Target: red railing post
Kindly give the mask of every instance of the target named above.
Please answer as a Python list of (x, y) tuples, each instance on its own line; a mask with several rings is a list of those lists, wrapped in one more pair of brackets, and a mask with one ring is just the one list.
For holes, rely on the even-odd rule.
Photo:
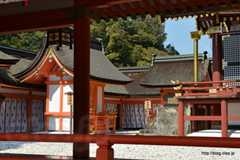
[(97, 142), (97, 144), (99, 148), (97, 150), (96, 156), (96, 160), (114, 160), (114, 151), (112, 147), (112, 144), (107, 141), (101, 141)]
[(185, 131), (184, 126), (184, 105), (183, 101), (179, 101), (178, 108), (178, 135), (180, 136), (184, 136), (185, 133), (183, 132)]
[(228, 137), (228, 111), (227, 102), (224, 98), (221, 102), (221, 123), (222, 137)]

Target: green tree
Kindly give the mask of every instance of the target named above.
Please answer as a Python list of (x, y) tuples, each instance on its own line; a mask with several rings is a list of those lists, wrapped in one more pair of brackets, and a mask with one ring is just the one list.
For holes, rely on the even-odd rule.
[(175, 48), (175, 47), (170, 44), (169, 43), (166, 47), (166, 51), (171, 55), (179, 55), (180, 54)]
[[(117, 66), (141, 66), (150, 65), (153, 55), (157, 55), (164, 56), (169, 55), (168, 50), (165, 49), (163, 44), (166, 39), (166, 35), (164, 32), (164, 25), (160, 21), (160, 17), (158, 16), (155, 17), (147, 16), (146, 17), (133, 19), (133, 18), (122, 19), (106, 21), (93, 22), (93, 25), (91, 26), (92, 38), (95, 39), (101, 39), (104, 46), (107, 57)], [(178, 52), (171, 53), (169, 54), (174, 54)]]
[[(107, 57), (117, 66), (143, 66), (151, 64), (152, 56), (155, 55), (159, 56), (174, 55), (179, 54), (173, 46), (169, 45), (165, 48), (163, 44), (166, 39), (166, 35), (164, 31), (164, 26), (161, 22), (159, 16), (152, 17), (148, 15), (143, 18), (132, 18), (104, 21), (102, 20), (98, 22), (93, 21), (91, 28), (91, 32), (92, 38), (96, 40), (100, 40), (104, 47)], [(40, 49), (45, 32), (27, 32), (18, 34), (6, 35), (0, 36), (0, 45), (4, 45), (36, 52)]]
[(4, 35), (0, 36), (0, 45), (10, 46), (11, 47), (28, 50), (35, 52), (37, 52), (40, 48), (42, 43), (43, 35), (44, 37), (44, 32), (25, 32), (21, 33), (8, 35)]

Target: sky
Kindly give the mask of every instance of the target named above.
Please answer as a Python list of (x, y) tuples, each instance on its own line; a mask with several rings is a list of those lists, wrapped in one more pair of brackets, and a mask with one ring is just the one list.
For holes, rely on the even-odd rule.
[[(176, 20), (178, 21), (172, 20), (167, 20), (165, 23), (165, 31), (167, 34), (167, 39), (164, 44), (166, 44), (164, 45), (170, 44), (175, 47), (176, 50), (181, 54), (192, 54), (193, 52), (193, 42), (191, 38), (190, 32), (195, 31), (196, 31), (196, 23), (194, 18), (184, 18), (186, 19)], [(199, 42), (199, 53), (201, 53), (204, 51), (208, 51), (210, 57), (212, 54), (212, 43), (210, 38), (208, 37), (210, 36), (201, 36), (201, 38)]]

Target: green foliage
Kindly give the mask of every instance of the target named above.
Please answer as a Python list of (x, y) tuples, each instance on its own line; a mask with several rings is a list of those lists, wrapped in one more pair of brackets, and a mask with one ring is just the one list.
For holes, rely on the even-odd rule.
[(4, 35), (0, 36), (0, 45), (10, 46), (11, 47), (28, 50), (35, 52), (39, 50), (41, 46), (43, 37), (44, 36), (44, 32), (25, 32), (27, 33), (23, 33), (8, 35)]
[(162, 56), (179, 54), (171, 45), (169, 49), (165, 49), (163, 43), (166, 39), (166, 35), (164, 32), (164, 25), (160, 21), (160, 17), (158, 16), (155, 17), (147, 16), (144, 18), (138, 18), (132, 19), (132, 18), (113, 20), (107, 21), (93, 22), (93, 25), (91, 26), (92, 38), (95, 39), (101, 39), (104, 46), (107, 57), (117, 66), (143, 66), (151, 64), (152, 56), (155, 55)]

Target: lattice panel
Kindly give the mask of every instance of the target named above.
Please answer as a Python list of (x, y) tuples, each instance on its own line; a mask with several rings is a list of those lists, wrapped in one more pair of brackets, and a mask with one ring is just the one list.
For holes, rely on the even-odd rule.
[[(230, 35), (232, 36), (228, 36), (224, 37), (223, 42), (223, 48), (224, 66), (224, 80), (239, 80), (240, 78), (240, 35)], [(237, 83), (233, 85), (235, 85), (239, 86), (240, 84), (238, 83)]]
[(123, 112), (122, 121), (121, 125), (122, 124), (121, 128), (128, 129), (135, 129), (144, 128), (145, 126), (145, 116), (144, 105), (142, 104), (125, 104), (122, 106)]
[(44, 118), (43, 120), (44, 115), (43, 110), (44, 112), (44, 104), (42, 100), (33, 100), (32, 103), (32, 131), (36, 132), (41, 131), (43, 131), (44, 127)]
[(27, 130), (27, 118), (26, 113), (27, 115), (26, 104), (26, 100), (24, 99), (18, 99), (10, 98), (6, 98), (5, 100), (1, 102), (0, 107), (0, 133), (7, 133), (26, 132)]

